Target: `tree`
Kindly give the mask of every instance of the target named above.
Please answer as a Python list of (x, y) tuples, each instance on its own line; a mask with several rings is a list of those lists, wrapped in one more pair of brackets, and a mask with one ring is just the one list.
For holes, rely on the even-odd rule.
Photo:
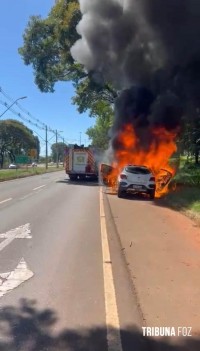
[[(37, 148), (36, 140), (34, 135), (32, 131), (22, 123), (15, 120), (9, 119), (0, 121), (0, 167), (3, 168), (5, 154), (10, 158), (11, 162), (15, 162), (15, 155), (23, 154), (27, 153), (29, 149), (33, 148)], [(40, 141), (38, 139), (37, 143)]]
[(179, 144), (182, 152), (183, 152), (187, 153), (188, 157), (190, 156), (194, 156), (195, 158), (195, 164), (199, 164), (200, 146), (200, 111), (196, 108), (194, 108), (190, 106), (190, 111), (188, 111), (188, 112), (190, 116), (190, 121), (186, 116), (183, 120), (183, 130), (179, 139)]
[(61, 142), (57, 143), (52, 144), (51, 148), (52, 152), (52, 158), (53, 162), (57, 162), (58, 159), (59, 162), (63, 162), (64, 158), (64, 151), (67, 145), (65, 143)]
[(38, 162), (39, 161), (40, 151), (40, 142), (38, 136), (34, 136), (35, 143), (35, 147), (37, 154), (35, 158)]
[(55, 83), (59, 81), (73, 81), (76, 96), (72, 100), (74, 104), (78, 105), (79, 112), (83, 112), (90, 109), (90, 116), (98, 116), (99, 108), (95, 108), (100, 100), (103, 102), (113, 103), (116, 96), (116, 91), (106, 82), (102, 82), (101, 78), (95, 76), (93, 72), (87, 74), (83, 66), (75, 62), (71, 55), (70, 49), (79, 37), (76, 30), (76, 27), (81, 18), (81, 14), (78, 0), (60, 0), (52, 9), (46, 19), (42, 19), (38, 16), (32, 16), (23, 35), (24, 45), (18, 50), (26, 65), (32, 65), (35, 77), (35, 83), (42, 92), (54, 92)]
[(102, 112), (102, 114), (97, 117), (95, 126), (94, 127), (90, 127), (86, 132), (89, 138), (92, 142), (91, 144), (96, 147), (105, 150), (108, 148), (109, 140), (110, 139), (109, 132), (111, 128), (113, 121), (113, 112), (110, 106), (108, 109), (108, 107), (104, 102), (104, 106), (102, 106), (102, 102), (99, 102), (100, 106), (99, 107)]

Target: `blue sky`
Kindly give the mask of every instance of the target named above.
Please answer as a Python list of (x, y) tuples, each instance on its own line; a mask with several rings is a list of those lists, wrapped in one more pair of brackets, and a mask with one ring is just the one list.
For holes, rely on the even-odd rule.
[[(95, 124), (95, 119), (88, 117), (88, 114), (79, 114), (76, 107), (71, 104), (71, 98), (74, 93), (73, 88), (71, 83), (58, 83), (56, 84), (54, 93), (41, 93), (34, 82), (34, 77), (32, 67), (24, 65), (23, 61), (18, 53), (18, 49), (23, 43), (22, 35), (31, 15), (40, 15), (45, 18), (54, 4), (54, 0), (1, 0), (0, 15), (0, 87), (9, 96), (14, 100), (25, 95), (26, 99), (19, 101), (20, 105), (32, 115), (52, 128), (63, 132), (61, 135), (70, 143), (79, 142), (81, 132), (81, 141), (88, 143), (88, 138), (85, 134), (86, 129)], [(2, 118), (10, 118), (19, 119), (11, 111), (7, 111)], [(28, 127), (36, 131), (41, 137), (45, 138), (45, 132), (27, 124)], [(0, 100), (9, 104), (11, 103), (0, 92)], [(55, 138), (52, 133), (49, 133), (49, 144), (55, 142)], [(27, 117), (27, 115), (18, 109), (17, 105), (13, 105), (14, 110)], [(0, 104), (0, 115), (7, 108)], [(41, 153), (44, 153), (44, 143), (41, 138)]]

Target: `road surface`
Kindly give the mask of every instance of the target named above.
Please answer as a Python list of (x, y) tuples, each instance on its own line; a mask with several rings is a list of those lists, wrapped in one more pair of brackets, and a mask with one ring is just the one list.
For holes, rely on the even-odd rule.
[[(107, 241), (107, 234), (105, 224), (103, 200), (100, 196), (100, 188), (98, 184), (93, 182), (85, 183), (72, 183), (65, 179), (64, 172), (57, 172), (1, 183), (0, 187), (0, 350), (41, 351), (46, 350), (57, 351), (66, 350), (129, 351), (134, 346), (141, 345), (140, 350), (147, 350), (141, 338), (140, 329), (136, 330), (142, 323), (123, 259), (117, 241), (113, 251), (111, 259)], [(115, 268), (118, 272), (117, 277), (118, 282), (116, 288), (113, 282), (112, 261), (115, 257)], [(121, 336), (118, 328), (122, 329)]]
[[(98, 184), (93, 182), (73, 183), (65, 178), (64, 172), (57, 172), (6, 182), (0, 184), (0, 351), (149, 351), (198, 351), (200, 347), (199, 341), (193, 338), (184, 341), (182, 345), (176, 341), (173, 346), (169, 341), (142, 337), (142, 326), (162, 325), (162, 322), (175, 323), (176, 319), (169, 319), (172, 309), (185, 312), (184, 300), (192, 291), (191, 287), (196, 286), (195, 304), (199, 296), (199, 249), (195, 245), (194, 236), (198, 237), (199, 229), (190, 226), (186, 228), (186, 222), (178, 224), (174, 217), (174, 213), (155, 205), (153, 201), (120, 199), (114, 196), (104, 194)], [(180, 280), (170, 285), (168, 279), (171, 273), (181, 276)], [(161, 298), (168, 295), (172, 303), (169, 307)], [(192, 309), (187, 306), (190, 319), (194, 309), (194, 303), (190, 302)], [(175, 270), (172, 262), (168, 265), (170, 259), (175, 260), (176, 256), (178, 264)], [(180, 238), (180, 226), (184, 227), (184, 236)], [(182, 307), (178, 301), (179, 286), (181, 286), (180, 299)], [(185, 231), (189, 227), (192, 238)], [(199, 316), (195, 316), (193, 322), (197, 323)], [(175, 294), (169, 293), (171, 285)], [(177, 238), (182, 239), (177, 247)], [(179, 285), (185, 280), (185, 286)], [(188, 326), (193, 320), (189, 319)], [(180, 258), (184, 260), (180, 265)], [(191, 285), (187, 285), (186, 278)], [(158, 314), (160, 319), (155, 319)]]
[[(119, 199), (108, 190), (107, 191), (108, 203), (118, 236), (133, 283), (138, 302), (145, 320), (145, 325), (149, 327), (174, 327), (176, 331), (176, 346), (175, 350), (200, 350), (200, 307), (199, 303), (200, 289), (200, 229), (198, 225), (190, 219), (178, 212), (173, 211), (165, 206), (165, 201), (161, 200), (150, 201), (141, 196), (128, 196), (124, 199)], [(191, 331), (189, 339), (182, 334), (182, 330)], [(165, 349), (163, 345), (157, 345), (159, 350)], [(179, 336), (177, 335), (179, 327)]]

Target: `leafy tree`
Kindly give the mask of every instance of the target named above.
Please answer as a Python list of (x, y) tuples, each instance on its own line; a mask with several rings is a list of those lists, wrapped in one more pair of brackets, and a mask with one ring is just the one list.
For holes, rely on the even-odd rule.
[(195, 159), (195, 163), (197, 164), (199, 163), (200, 149), (200, 115), (198, 109), (194, 109), (190, 108), (190, 119), (189, 121), (187, 117), (184, 118), (184, 124), (183, 122), (184, 127), (181, 136), (179, 140), (179, 143), (182, 153), (186, 153), (188, 157), (193, 155)]
[(89, 138), (92, 142), (92, 146), (106, 150), (108, 148), (109, 140), (109, 132), (111, 128), (113, 121), (113, 113), (110, 107), (110, 109), (109, 110), (107, 105), (102, 106), (102, 102), (98, 103), (100, 104), (99, 108), (100, 108), (102, 112), (105, 112), (105, 114), (103, 113), (97, 117), (95, 126), (94, 127), (90, 127), (86, 132)]
[(22, 123), (15, 120), (9, 119), (0, 121), (0, 167), (3, 168), (4, 160), (5, 155), (8, 155), (12, 163), (15, 161), (15, 155), (26, 154), (30, 148), (37, 148), (36, 141), (35, 137), (32, 131)]
[(19, 54), (23, 57), (25, 65), (32, 65), (35, 73), (35, 81), (41, 91), (48, 92), (53, 92), (55, 82), (65, 80), (77, 80), (85, 74), (80, 66), (74, 62), (70, 52), (70, 48), (76, 41), (78, 37), (76, 26), (82, 16), (79, 9), (79, 4), (77, 0), (61, 0), (53, 7), (46, 19), (43, 19), (39, 16), (31, 16), (23, 36), (24, 42), (23, 47), (19, 48)]
[(24, 44), (19, 50), (20, 55), (21, 55), (26, 65), (32, 65), (35, 77), (35, 83), (42, 92), (53, 92), (55, 83), (59, 81), (72, 81), (75, 89), (75, 96), (72, 102), (77, 105), (80, 113), (90, 109), (90, 116), (98, 116), (99, 110), (96, 106), (100, 100), (104, 102), (113, 103), (117, 93), (106, 82), (102, 82), (101, 77), (96, 77), (94, 73), (86, 73), (83, 66), (75, 62), (71, 55), (70, 49), (79, 37), (76, 30), (76, 27), (81, 18), (81, 14), (78, 0), (61, 0), (56, 3), (45, 20), (38, 16), (32, 16), (25, 31), (23, 36)]
[(52, 155), (51, 155), (53, 162), (57, 162), (57, 156), (59, 162), (63, 162), (64, 158), (64, 151), (67, 145), (65, 143), (61, 142), (57, 143), (56, 145), (56, 143), (52, 144), (51, 148), (52, 152)]
[(37, 152), (37, 156), (34, 158), (38, 161), (39, 161), (40, 151), (40, 142), (38, 136), (34, 136), (35, 144), (35, 148)]

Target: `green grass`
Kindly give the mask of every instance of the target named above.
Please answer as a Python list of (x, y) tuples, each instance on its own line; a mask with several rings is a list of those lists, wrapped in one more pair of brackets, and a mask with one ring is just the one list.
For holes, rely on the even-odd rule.
[(158, 204), (163, 205), (178, 211), (182, 211), (190, 217), (197, 219), (200, 225), (200, 165), (195, 165), (193, 158), (188, 161), (186, 156), (181, 156), (178, 163), (177, 159), (171, 159), (171, 163), (175, 165), (179, 163), (178, 171), (175, 176), (171, 182), (171, 186), (174, 182), (176, 185), (176, 191), (170, 191), (165, 197), (158, 200)]
[(0, 182), (8, 180), (16, 179), (25, 177), (37, 175), (46, 173), (64, 170), (63, 167), (58, 168), (54, 167), (49, 167), (46, 171), (46, 168), (40, 167), (36, 167), (38, 168), (19, 169), (12, 169), (0, 170)]
[(177, 185), (177, 186), (176, 190), (169, 193), (163, 198), (159, 200), (158, 199), (158, 204), (163, 205), (172, 209), (183, 212), (189, 216), (190, 217), (196, 219), (200, 224), (200, 187), (195, 187), (183, 185)]
[(180, 184), (188, 186), (200, 187), (200, 165), (196, 165), (193, 163), (189, 162), (185, 162), (180, 164), (180, 167), (174, 179), (178, 184)]

